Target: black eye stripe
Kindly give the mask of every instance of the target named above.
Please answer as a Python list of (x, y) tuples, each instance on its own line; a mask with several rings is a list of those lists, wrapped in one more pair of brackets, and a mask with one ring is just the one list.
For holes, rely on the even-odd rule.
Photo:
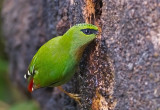
[(88, 35), (93, 34), (97, 34), (97, 30), (91, 29), (83, 29), (81, 30), (84, 34)]

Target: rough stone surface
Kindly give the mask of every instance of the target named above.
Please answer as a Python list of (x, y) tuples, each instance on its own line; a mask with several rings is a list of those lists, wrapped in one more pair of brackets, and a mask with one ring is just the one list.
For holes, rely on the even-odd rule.
[(140, 0), (142, 1), (136, 0), (133, 1), (129, 0), (118, 0), (106, 1), (104, 0), (103, 4), (102, 15), (102, 24), (104, 24), (102, 27), (103, 33), (101, 35), (105, 37), (108, 47), (109, 53), (111, 57), (114, 61), (115, 75), (115, 80), (116, 84), (114, 88), (114, 95), (117, 100), (117, 105), (115, 110), (156, 110), (160, 108), (160, 98), (157, 91), (159, 90), (160, 86), (160, 50), (159, 46), (160, 40), (160, 2), (157, 0)]

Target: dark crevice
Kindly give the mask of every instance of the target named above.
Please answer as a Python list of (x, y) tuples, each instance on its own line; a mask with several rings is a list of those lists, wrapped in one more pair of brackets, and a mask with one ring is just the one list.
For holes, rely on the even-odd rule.
[(100, 19), (101, 16), (103, 3), (102, 0), (98, 0), (94, 1), (95, 5), (95, 15), (97, 16), (95, 16), (97, 21), (99, 19)]

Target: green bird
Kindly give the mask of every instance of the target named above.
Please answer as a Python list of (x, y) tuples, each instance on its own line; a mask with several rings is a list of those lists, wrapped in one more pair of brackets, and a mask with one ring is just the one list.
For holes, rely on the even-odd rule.
[(28, 73), (24, 75), (24, 78), (28, 80), (28, 91), (32, 92), (33, 90), (44, 87), (54, 87), (59, 86), (69, 81), (74, 74), (82, 56), (82, 54), (85, 48), (91, 41), (95, 39), (96, 36), (99, 28), (94, 25), (90, 24), (82, 23), (83, 24), (78, 24), (72, 27), (62, 36), (60, 36), (53, 38), (40, 47), (40, 48), (34, 56), (30, 64), (28, 69)]

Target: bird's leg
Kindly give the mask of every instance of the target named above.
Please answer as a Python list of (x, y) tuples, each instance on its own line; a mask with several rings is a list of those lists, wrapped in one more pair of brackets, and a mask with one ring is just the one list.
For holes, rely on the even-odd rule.
[(79, 95), (79, 94), (68, 93), (68, 92), (64, 90), (61, 86), (56, 87), (61, 91), (63, 92), (71, 98), (75, 100), (77, 102), (78, 102), (79, 105), (81, 105), (80, 99), (81, 99)]

